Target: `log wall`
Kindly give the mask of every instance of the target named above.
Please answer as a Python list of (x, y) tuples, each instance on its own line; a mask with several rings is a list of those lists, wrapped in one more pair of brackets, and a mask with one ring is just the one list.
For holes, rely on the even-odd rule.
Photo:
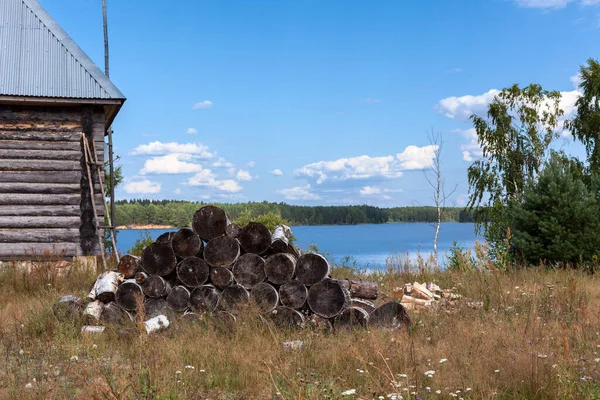
[[(104, 111), (102, 107), (83, 106), (67, 107), (49, 107), (6, 105), (0, 105), (0, 260), (19, 260), (28, 259), (35, 255), (49, 255), (68, 258), (74, 256), (99, 254), (90, 193), (81, 137), (82, 132), (95, 143), (99, 162), (104, 162)], [(102, 226), (104, 210), (98, 180), (93, 177), (96, 207)]]

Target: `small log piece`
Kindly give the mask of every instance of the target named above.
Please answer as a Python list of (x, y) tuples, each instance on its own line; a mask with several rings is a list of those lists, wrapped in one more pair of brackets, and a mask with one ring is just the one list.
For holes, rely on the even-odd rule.
[(241, 227), (235, 224), (228, 224), (226, 228), (225, 234), (229, 237), (233, 238), (237, 238), (241, 230)]
[(104, 308), (104, 303), (98, 300), (88, 303), (83, 312), (83, 318), (86, 323), (95, 323), (99, 322)]
[(154, 333), (167, 328), (170, 324), (168, 318), (164, 315), (159, 315), (144, 322), (144, 326), (147, 334)]
[(176, 256), (170, 244), (161, 244), (156, 242), (144, 248), (142, 255), (142, 266), (145, 272), (149, 274), (155, 274), (161, 276), (169, 275), (176, 267)]
[(289, 239), (291, 236), (291, 231), (289, 227), (285, 225), (277, 225), (273, 231), (271, 238), (271, 244), (269, 250), (273, 253), (283, 253), (287, 252), (289, 244)]
[(369, 313), (363, 309), (359, 307), (353, 307), (351, 306), (340, 313), (335, 319), (335, 326), (337, 329), (342, 328), (348, 328), (365, 327), (368, 325), (369, 317)]
[(212, 285), (203, 285), (193, 290), (190, 297), (190, 302), (192, 309), (198, 312), (207, 312), (212, 313), (216, 308), (218, 304), (219, 296), (219, 290)]
[(287, 253), (292, 255), (297, 260), (302, 254), (302, 253), (299, 248), (295, 245), (291, 243), (290, 243), (286, 251)]
[(339, 282), (331, 279), (326, 279), (314, 285), (309, 289), (307, 301), (310, 308), (314, 313), (326, 318), (331, 318), (336, 316), (346, 309), (350, 302), (350, 296), (347, 290), (342, 287)]
[(186, 286), (194, 288), (201, 286), (208, 280), (210, 271), (209, 266), (205, 260), (195, 257), (187, 257), (177, 265), (177, 277)]
[(60, 298), (52, 307), (52, 311), (56, 318), (60, 321), (76, 320), (80, 318), (83, 310), (84, 310), (84, 304), (82, 299), (76, 296), (68, 295)]
[(158, 238), (154, 241), (157, 243), (162, 244), (171, 244), (173, 236), (174, 236), (176, 232), (170, 231), (171, 232), (166, 232), (157, 237)]
[(140, 257), (135, 256), (131, 255), (125, 255), (121, 257), (117, 268), (118, 272), (122, 273), (124, 278), (127, 279), (133, 278), (138, 270), (139, 272), (141, 262)]
[(210, 279), (212, 283), (218, 288), (223, 289), (228, 286), (234, 283), (233, 273), (228, 269), (224, 267), (215, 267), (210, 270)]
[(168, 295), (171, 290), (171, 286), (163, 277), (156, 275), (149, 275), (142, 285), (142, 289), (145, 295), (151, 298), (162, 298)]
[(213, 267), (231, 267), (240, 255), (240, 246), (238, 240), (227, 236), (219, 236), (209, 241), (205, 247), (203, 255), (205, 260)]
[(262, 254), (268, 250), (271, 244), (271, 233), (267, 227), (264, 224), (256, 222), (250, 222), (247, 226), (243, 227), (237, 237), (243, 250), (247, 253), (254, 253), (259, 255)]
[(267, 257), (265, 264), (265, 271), (267, 280), (277, 285), (281, 285), (287, 283), (293, 278), (296, 267), (296, 259), (291, 255), (287, 253), (277, 253)]
[(115, 300), (115, 294), (119, 285), (123, 280), (123, 274), (113, 271), (106, 271), (98, 276), (87, 297), (91, 300), (99, 300), (106, 304)]
[(355, 298), (352, 298), (350, 304), (351, 307), (357, 307), (361, 308), (366, 311), (370, 314), (371, 312), (375, 310), (376, 307), (375, 304), (368, 300)]
[(148, 277), (148, 274), (142, 271), (140, 271), (135, 274), (134, 278), (136, 282), (137, 283), (141, 285), (145, 282)]
[(147, 318), (153, 318), (159, 315), (163, 315), (170, 316), (171, 312), (168, 307), (166, 300), (163, 299), (147, 298), (144, 303), (145, 314)]
[(351, 296), (355, 298), (359, 298), (371, 300), (376, 300), (378, 295), (378, 283), (373, 281), (361, 280), (353, 280), (345, 279), (339, 281), (342, 286), (350, 292)]
[(273, 310), (277, 307), (279, 300), (279, 295), (276, 289), (270, 284), (266, 282), (262, 282), (253, 287), (250, 293), (252, 300), (256, 303), (262, 313), (267, 313)]
[(143, 305), (143, 299), (144, 295), (142, 289), (142, 287), (135, 282), (135, 279), (130, 279), (123, 282), (119, 287), (116, 293), (116, 303), (122, 308), (127, 311), (135, 311), (138, 303)]
[(235, 309), (238, 305), (249, 302), (250, 297), (249, 292), (242, 286), (238, 284), (234, 284), (224, 288), (220, 295), (219, 300), (219, 307), (225, 310), (231, 310)]
[(190, 303), (190, 291), (186, 287), (182, 286), (175, 286), (169, 293), (166, 300), (169, 308), (174, 311), (179, 312), (183, 312), (189, 307)]
[(302, 283), (297, 280), (293, 280), (279, 287), (279, 297), (282, 305), (295, 309), (300, 308), (304, 305), (307, 299), (308, 295), (308, 290)]
[(192, 227), (195, 233), (202, 239), (206, 241), (209, 241), (221, 235), (225, 234), (226, 228), (228, 224), (228, 219), (225, 213), (221, 208), (211, 205), (207, 205), (196, 211), (193, 217)]
[(116, 302), (110, 302), (105, 305), (101, 315), (101, 321), (108, 323), (129, 323), (133, 321), (132, 317), (129, 313), (118, 306)]
[(190, 229), (186, 228), (181, 229), (173, 235), (171, 242), (172, 247), (174, 252), (178, 257), (183, 258), (191, 257), (201, 252), (203, 248), (203, 242), (201, 241), (199, 236)]
[(403, 326), (408, 327), (410, 326), (411, 322), (405, 308), (399, 303), (394, 301), (383, 304), (373, 311), (370, 315), (370, 324), (376, 327), (397, 329)]
[(288, 307), (283, 306), (279, 306), (274, 310), (270, 314), (273, 321), (276, 326), (284, 328), (289, 328), (301, 326), (304, 324), (304, 316), (298, 311)]
[(257, 254), (247, 253), (238, 258), (233, 266), (232, 271), (235, 281), (247, 289), (251, 289), (258, 284), (264, 281), (266, 277), (265, 272), (265, 260)]
[(325, 279), (330, 274), (330, 267), (326, 258), (321, 255), (313, 253), (306, 253), (299, 258), (296, 264), (296, 276), (299, 281), (308, 286), (318, 283)]

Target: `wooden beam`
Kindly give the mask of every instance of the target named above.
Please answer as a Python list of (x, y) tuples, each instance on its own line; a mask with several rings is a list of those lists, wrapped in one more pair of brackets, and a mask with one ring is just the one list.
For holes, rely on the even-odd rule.
[(76, 171), (62, 171), (60, 174), (53, 171), (0, 171), (0, 183), (20, 182), (21, 183), (65, 183), (80, 184), (81, 178), (81, 170)]
[(68, 150), (24, 149), (0, 149), (0, 159), (15, 159), (38, 160), (80, 160), (83, 156), (82, 152), (77, 150)]
[[(70, 141), (81, 142), (81, 127), (76, 129), (62, 131), (48, 130), (38, 130), (34, 129), (22, 130), (18, 130), (6, 129), (5, 124), (0, 124), (0, 140), (27, 140), (50, 141)], [(40, 127), (40, 129), (44, 129), (44, 127)]]
[(81, 165), (80, 161), (68, 160), (31, 160), (9, 159), (0, 159), (0, 170), (9, 171), (17, 171), (21, 170), (34, 171), (81, 171)]
[(0, 193), (20, 193), (25, 194), (29, 193), (46, 194), (67, 194), (80, 193), (81, 188), (80, 184), (42, 183), (0, 183)]
[(11, 206), (4, 205), (0, 205), (0, 216), (36, 216), (43, 217), (41, 216), (51, 217), (64, 216), (79, 217), (81, 214), (81, 210), (79, 205), (40, 205), (34, 206), (22, 205), (18, 206), (10, 205)]
[(51, 195), (41, 196), (37, 194), (0, 194), (0, 205), (11, 205), (15, 206), (20, 205), (79, 205), (81, 201), (81, 195), (77, 194), (73, 194)]
[(63, 242), (78, 243), (80, 239), (80, 234), (79, 229), (72, 228), (64, 229), (7, 229), (0, 229), (0, 243), (3, 243), (0, 248), (4, 247), (4, 243), (44, 243)]
[(59, 141), (51, 142), (47, 141), (23, 140), (8, 140), (0, 139), (0, 149), (4, 150), (9, 149), (34, 150), (59, 150), (76, 151), (81, 152), (81, 145), (79, 142), (69, 141)]
[(66, 243), (62, 242), (52, 243), (8, 243), (0, 246), (0, 259), (5, 260), (20, 260), (24, 257), (28, 260), (32, 261), (41, 258), (53, 259), (56, 257), (70, 257), (82, 254), (78, 243)]
[(78, 216), (74, 217), (64, 216), (53, 217), (37, 216), (0, 216), (0, 229), (5, 228), (15, 228), (19, 229), (30, 228), (78, 228), (81, 224), (81, 218)]

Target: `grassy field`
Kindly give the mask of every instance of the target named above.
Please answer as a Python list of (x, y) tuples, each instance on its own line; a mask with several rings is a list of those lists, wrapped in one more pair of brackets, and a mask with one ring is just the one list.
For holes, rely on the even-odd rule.
[[(57, 265), (36, 268), (29, 276), (10, 269), (0, 272), (0, 398), (154, 399), (367, 399), (600, 398), (600, 281), (597, 276), (570, 270), (549, 271), (521, 270), (502, 272), (472, 270), (460, 272), (429, 271), (426, 267), (412, 272), (407, 268), (393, 267), (378, 274), (353, 272), (345, 267), (334, 271), (336, 276), (358, 275), (363, 278), (378, 280), (383, 299), (394, 297), (394, 289), (412, 281), (433, 281), (462, 295), (462, 300), (417, 313), (409, 312), (414, 324), (407, 332), (373, 329), (348, 332), (325, 333), (309, 329), (284, 331), (264, 325), (249, 313), (232, 326), (208, 319), (197, 322), (177, 321), (166, 331), (148, 336), (140, 330), (112, 328), (102, 335), (82, 336), (80, 322), (59, 323), (50, 311), (52, 305), (61, 295), (72, 294), (84, 297), (95, 277), (95, 272), (59, 272)], [(284, 340), (303, 340), (306, 346), (297, 350), (282, 348)], [(472, 307), (471, 301), (484, 303), (482, 307)]]

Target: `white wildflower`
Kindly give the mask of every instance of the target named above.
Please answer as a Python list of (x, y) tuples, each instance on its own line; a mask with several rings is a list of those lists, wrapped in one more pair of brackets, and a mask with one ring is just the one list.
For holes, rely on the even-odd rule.
[(440, 359), (439, 363), (442, 364), (448, 361), (446, 358), (441, 358), (443, 359)]
[(179, 370), (175, 371), (175, 374), (181, 374), (183, 373)]
[(22, 348), (19, 352), (20, 355), (23, 355), (24, 354), (24, 350)]
[(499, 373), (500, 371), (501, 370), (497, 369), (493, 372), (495, 373)]
[(431, 392), (431, 388), (429, 387), (425, 387), (425, 389), (427, 392)]
[(188, 369), (195, 369), (195, 367), (191, 365), (186, 365), (185, 368)]
[(438, 389), (438, 391), (437, 389), (435, 393), (439, 395), (440, 393), (441, 395), (441, 390)]
[(348, 390), (347, 390), (341, 393), (341, 395), (346, 396), (350, 395), (354, 395), (356, 393), (356, 389), (350, 389)]
[(403, 378), (407, 378), (408, 377), (407, 374), (398, 374), (398, 377)]
[(593, 360), (597, 363), (600, 362), (600, 358), (596, 358)]
[(93, 349), (97, 349), (98, 348), (97, 344), (93, 344), (92, 347)]
[(431, 378), (435, 373), (435, 371), (434, 370), (431, 370), (427, 371), (423, 374), (425, 375), (426, 375), (426, 376)]
[(538, 354), (538, 356), (536, 357), (541, 358), (545, 358), (549, 357), (547, 355), (542, 353), (543, 354)]
[(200, 369), (199, 372), (203, 373), (207, 372), (203, 369)]
[(73, 361), (77, 362), (78, 360), (79, 362), (79, 359), (77, 355), (72, 355), (74, 356), (71, 356), (70, 360)]

